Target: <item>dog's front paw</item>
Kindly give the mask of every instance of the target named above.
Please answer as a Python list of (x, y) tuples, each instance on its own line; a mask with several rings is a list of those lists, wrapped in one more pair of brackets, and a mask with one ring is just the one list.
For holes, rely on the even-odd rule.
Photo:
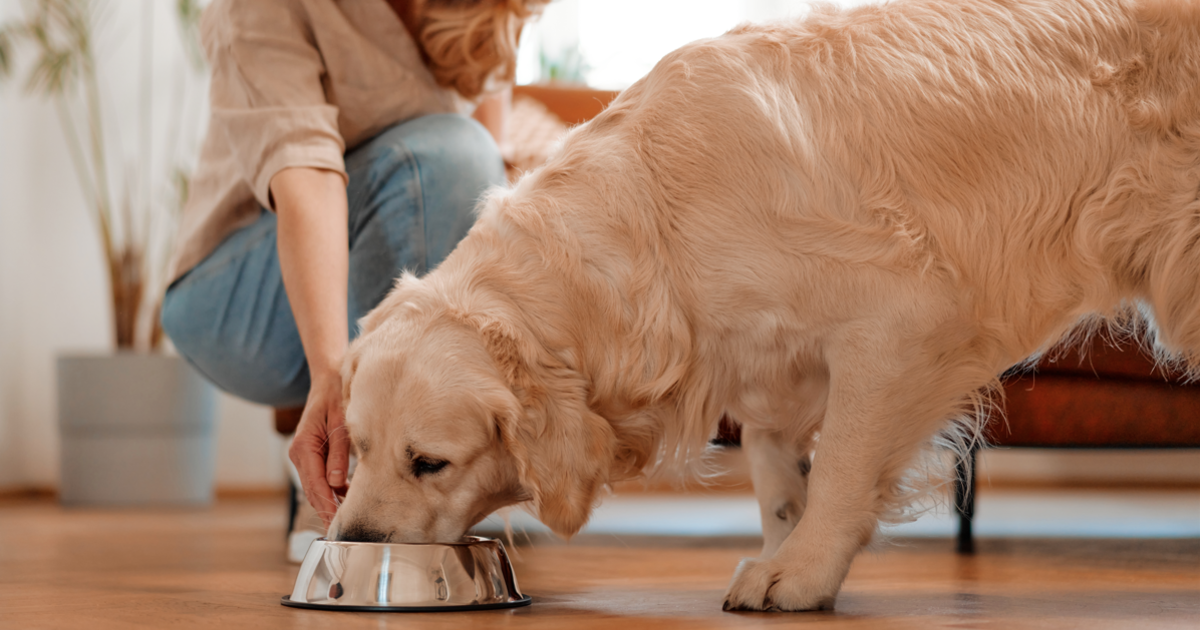
[(795, 611), (832, 610), (837, 591), (837, 583), (831, 587), (806, 580), (804, 571), (789, 570), (779, 563), (769, 559), (748, 559), (742, 561), (735, 572), (724, 600), (723, 611)]
[(746, 558), (742, 560), (736, 569), (724, 599), (723, 611), (756, 611), (771, 610), (771, 603), (768, 593), (778, 580), (778, 572), (773, 569), (769, 560), (765, 559)]

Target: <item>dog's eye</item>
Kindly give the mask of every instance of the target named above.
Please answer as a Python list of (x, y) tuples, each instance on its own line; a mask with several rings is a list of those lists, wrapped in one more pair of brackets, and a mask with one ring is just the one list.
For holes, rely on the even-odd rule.
[(412, 471), (414, 476), (419, 478), (424, 475), (438, 473), (448, 465), (449, 461), (430, 459), (422, 456), (418, 456), (412, 460)]

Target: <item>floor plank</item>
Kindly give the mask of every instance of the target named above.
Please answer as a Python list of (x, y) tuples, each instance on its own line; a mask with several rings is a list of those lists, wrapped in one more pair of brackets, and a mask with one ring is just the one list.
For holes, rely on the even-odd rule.
[(337, 613), (280, 607), (279, 598), (290, 591), (297, 568), (283, 562), (283, 506), (275, 500), (224, 500), (211, 510), (67, 510), (43, 499), (0, 503), (0, 628), (256, 628), (562, 628), (738, 628), (799, 626), (819, 628), (1200, 628), (1200, 539), (983, 539), (977, 557), (955, 557), (948, 539), (907, 539), (863, 554), (855, 563), (834, 612), (795, 614), (722, 613), (720, 598), (738, 559), (755, 552), (751, 538), (702, 539), (592, 536), (567, 544), (522, 545), (511, 551), (520, 585), (535, 598), (532, 606), (517, 610), (446, 614)]

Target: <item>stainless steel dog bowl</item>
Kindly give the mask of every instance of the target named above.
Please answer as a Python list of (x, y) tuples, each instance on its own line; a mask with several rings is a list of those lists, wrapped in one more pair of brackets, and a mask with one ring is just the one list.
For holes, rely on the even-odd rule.
[(328, 610), (392, 612), (424, 612), (476, 610), (510, 608), (528, 605), (531, 598), (520, 593), (510, 562), (503, 546), (498, 540), (467, 536), (457, 543), (407, 544), (340, 542), (319, 539), (311, 544), (302, 563), (292, 595), (281, 598), (284, 606)]

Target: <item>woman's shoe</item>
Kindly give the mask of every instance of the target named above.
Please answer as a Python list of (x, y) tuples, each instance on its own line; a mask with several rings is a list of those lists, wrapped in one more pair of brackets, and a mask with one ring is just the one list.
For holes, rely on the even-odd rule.
[(289, 525), (287, 535), (287, 561), (298, 564), (302, 562), (307, 551), (312, 542), (324, 536), (325, 530), (316, 510), (309, 505), (300, 488), (289, 477)]

